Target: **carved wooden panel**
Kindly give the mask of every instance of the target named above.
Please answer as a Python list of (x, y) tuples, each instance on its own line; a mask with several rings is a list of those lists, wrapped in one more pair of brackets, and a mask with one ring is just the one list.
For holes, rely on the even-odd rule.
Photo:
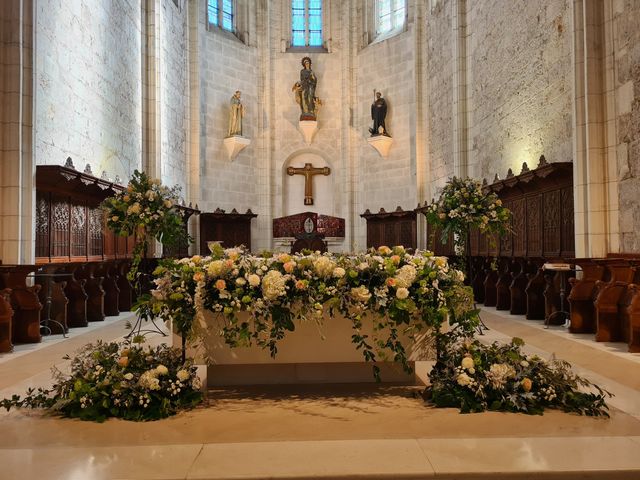
[(89, 211), (88, 245), (89, 251), (89, 256), (101, 256), (103, 253), (104, 242), (103, 241), (103, 226), (104, 218), (102, 210), (98, 208), (91, 208)]
[(71, 230), (71, 241), (70, 254), (72, 257), (87, 256), (87, 211), (85, 206), (80, 204), (72, 203), (70, 206)]
[(524, 197), (519, 199), (515, 199), (511, 204), (512, 216), (512, 230), (513, 228), (512, 238), (513, 256), (520, 257), (526, 255), (526, 247), (527, 239), (525, 205), (525, 201)]
[(405, 211), (397, 210), (394, 212), (386, 212), (382, 211), (376, 214), (372, 214), (368, 211), (361, 215), (367, 222), (367, 248), (377, 248), (383, 245), (392, 247), (393, 246), (401, 245), (407, 248), (415, 249), (417, 244), (416, 221), (416, 214), (412, 211)]
[(561, 228), (561, 254), (565, 257), (571, 257), (575, 256), (574, 210), (573, 197), (573, 188), (571, 187), (566, 187), (561, 190), (562, 221)]
[(472, 229), (470, 233), (470, 251), (472, 256), (478, 256), (479, 254), (479, 230), (477, 229)]
[(542, 209), (542, 195), (534, 195), (526, 198), (526, 232), (527, 241), (526, 250), (526, 255), (530, 257), (542, 257), (542, 217), (541, 213)]
[(51, 202), (51, 257), (68, 257), (70, 254), (69, 236), (70, 232), (70, 213), (69, 204), (67, 198), (52, 195)]
[[(499, 240), (500, 248), (500, 255), (505, 256), (511, 256), (513, 253), (513, 247), (512, 234), (507, 234), (502, 236)], [(504, 202), (504, 206), (513, 212), (514, 206), (513, 201)], [(511, 227), (513, 230), (513, 217), (511, 223)]]
[(49, 257), (50, 253), (49, 251), (50, 247), (49, 241), (50, 229), (50, 194), (43, 192), (37, 192), (36, 197), (36, 234), (35, 257)]
[(543, 200), (543, 256), (560, 256), (560, 236), (561, 230), (560, 226), (561, 210), (561, 196), (559, 190), (554, 190), (544, 193)]
[(242, 245), (251, 250), (251, 219), (256, 215), (236, 214), (222, 214), (206, 213), (201, 215), (200, 220), (200, 250), (203, 254), (209, 252), (208, 241), (220, 241), (223, 247), (228, 248)]

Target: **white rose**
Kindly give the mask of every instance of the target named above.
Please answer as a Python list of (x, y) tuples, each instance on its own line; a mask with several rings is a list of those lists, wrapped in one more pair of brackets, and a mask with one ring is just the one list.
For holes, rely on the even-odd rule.
[(168, 374), (168, 369), (166, 366), (162, 365), (158, 365), (156, 368), (156, 373), (157, 371), (158, 375), (164, 375)]
[(521, 366), (526, 368), (527, 367), (529, 366), (529, 362), (525, 361), (527, 360), (522, 360), (520, 363)]
[(406, 299), (409, 295), (409, 291), (407, 288), (401, 287), (402, 288), (398, 288), (396, 292), (396, 297), (400, 299)]
[(131, 380), (133, 379), (133, 375), (132, 373), (128, 373), (124, 375), (124, 378), (127, 380)]
[(462, 386), (466, 386), (471, 384), (472, 380), (466, 373), (462, 373), (458, 375), (457, 379), (457, 383)]
[(182, 369), (178, 371), (176, 375), (177, 379), (183, 382), (189, 379), (190, 377), (189, 371)]
[(240, 286), (244, 286), (246, 284), (246, 280), (244, 278), (240, 277), (235, 280), (236, 285)]

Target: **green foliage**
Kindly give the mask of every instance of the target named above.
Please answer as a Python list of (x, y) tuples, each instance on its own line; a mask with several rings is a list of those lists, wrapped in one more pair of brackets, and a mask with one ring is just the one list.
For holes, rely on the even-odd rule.
[(440, 337), (440, 350), (437, 362), (429, 375), (431, 382), (428, 392), (435, 406), (459, 408), (462, 413), (478, 412), (492, 410), (541, 414), (547, 407), (584, 415), (609, 417), (605, 400), (611, 393), (572, 373), (569, 363), (555, 359), (547, 361), (535, 355), (525, 355), (522, 351), (525, 342), (516, 337), (508, 344), (494, 343), (488, 346), (476, 340), (464, 339), (454, 335)]
[(145, 256), (150, 242), (154, 239), (166, 246), (174, 246), (187, 244), (192, 241), (186, 230), (182, 213), (177, 207), (180, 189), (179, 187), (168, 188), (162, 185), (159, 180), (149, 178), (146, 173), (136, 170), (133, 175), (126, 190), (104, 200), (102, 206), (106, 213), (108, 228), (122, 236), (135, 235), (135, 242), (132, 267), (129, 274), (130, 280), (136, 280), (136, 276), (141, 260)]
[(445, 185), (438, 199), (431, 204), (424, 213), (429, 224), (441, 229), (441, 241), (445, 244), (451, 232), (454, 234), (454, 243), (458, 252), (463, 252), (468, 233), (470, 228), (478, 228), (481, 232), (501, 236), (507, 233), (510, 229), (511, 212), (505, 207), (495, 193), (483, 191), (482, 185), (479, 181), (467, 178), (465, 179), (453, 177)]
[(179, 350), (164, 346), (149, 349), (137, 344), (110, 342), (85, 345), (71, 363), (71, 372), (68, 376), (54, 368), (55, 383), (51, 389), (29, 389), (23, 399), (17, 395), (0, 401), (0, 406), (9, 410), (13, 408), (44, 408), (57, 415), (101, 422), (110, 417), (114, 417), (137, 421), (154, 420), (170, 416), (183, 409), (192, 408), (203, 400), (195, 367), (189, 362), (183, 364)]

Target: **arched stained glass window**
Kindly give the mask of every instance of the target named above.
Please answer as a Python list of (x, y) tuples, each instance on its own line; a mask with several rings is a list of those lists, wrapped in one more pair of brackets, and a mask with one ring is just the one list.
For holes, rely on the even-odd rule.
[(406, 0), (376, 0), (376, 35), (378, 36), (388, 34), (400, 30), (404, 27), (406, 15)]
[(207, 17), (209, 25), (217, 26), (222, 28), (225, 30), (233, 32), (235, 30), (234, 25), (234, 0), (207, 0)]
[(303, 47), (307, 46), (316, 47), (321, 47), (323, 43), (322, 36), (322, 0), (291, 0), (292, 36), (292, 46), (297, 47)]

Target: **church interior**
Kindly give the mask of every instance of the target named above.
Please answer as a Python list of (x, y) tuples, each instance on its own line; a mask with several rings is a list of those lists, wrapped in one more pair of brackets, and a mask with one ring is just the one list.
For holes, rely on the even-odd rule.
[[(249, 381), (210, 382), (205, 407), (154, 422), (84, 422), (17, 410), (0, 413), (0, 478), (129, 479), (494, 478), (640, 478), (640, 167), (640, 0), (1, 0), (0, 9), (0, 399), (51, 383), (50, 367), (69, 368), (68, 356), (88, 342), (121, 339), (133, 317), (134, 294), (126, 276), (131, 265), (133, 239), (110, 232), (100, 205), (108, 197), (124, 190), (136, 170), (179, 190), (179, 206), (193, 243), (174, 247), (151, 244), (152, 258), (207, 255), (212, 242), (253, 252), (322, 251), (345, 254), (388, 245), (456, 257), (452, 235), (443, 243), (426, 218), (428, 207), (451, 177), (476, 179), (513, 213), (508, 234), (496, 240), (474, 229), (467, 239), (468, 278), (482, 321), (477, 334), (483, 343), (523, 337), (531, 354), (568, 360), (577, 372), (613, 393), (608, 420), (552, 411), (541, 416), (493, 412), (466, 415), (426, 406), (415, 385), (425, 385), (430, 362), (416, 362), (415, 384), (375, 383), (348, 382), (332, 383), (324, 369), (296, 383), (268, 370), (254, 370)], [(148, 341), (158, 346), (172, 337), (153, 334)]]

